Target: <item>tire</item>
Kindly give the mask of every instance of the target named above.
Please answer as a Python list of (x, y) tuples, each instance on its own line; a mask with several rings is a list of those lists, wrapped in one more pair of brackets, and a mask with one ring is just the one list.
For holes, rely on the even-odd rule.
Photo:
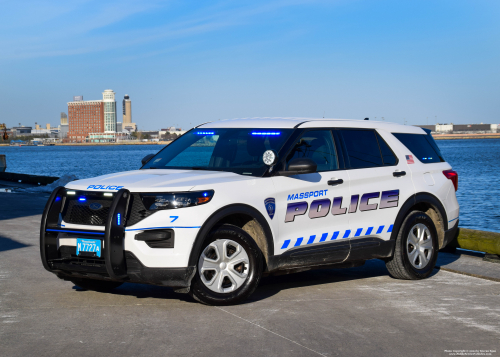
[(250, 235), (238, 227), (226, 224), (211, 232), (205, 242), (198, 258), (196, 273), (191, 283), (190, 294), (194, 299), (204, 304), (217, 306), (237, 304), (250, 296), (259, 284), (262, 275), (263, 267), (262, 253), (257, 245)]
[(420, 211), (412, 211), (405, 219), (398, 233), (393, 256), (386, 261), (386, 266), (391, 276), (398, 279), (414, 280), (427, 278), (432, 272), (436, 264), (438, 252), (438, 246), (437, 231), (433, 221), (428, 215)]
[(80, 278), (74, 278), (70, 281), (77, 286), (85, 290), (89, 290), (101, 292), (109, 292), (123, 284), (122, 282), (109, 281), (99, 280)]

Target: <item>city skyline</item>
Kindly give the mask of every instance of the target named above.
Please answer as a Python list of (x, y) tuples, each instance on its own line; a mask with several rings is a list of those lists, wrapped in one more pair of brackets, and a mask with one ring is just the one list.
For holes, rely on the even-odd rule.
[(440, 1), (415, 3), (392, 1), (296, 1), (191, 3), (111, 1), (104, 4), (96, 1), (77, 3), (50, 1), (42, 4), (28, 0), (28, 4), (6, 3), (0, 18), (0, 29), (9, 36), (0, 40), (3, 50), (0, 56), (0, 121), (8, 125), (54, 122), (74, 94), (90, 98), (103, 88), (114, 88), (117, 99), (129, 94), (134, 100), (134, 120), (145, 130), (172, 125), (188, 128), (202, 122), (243, 117), (272, 117), (276, 116), (385, 119), (393, 122), (413, 124), (500, 122), (497, 97), (500, 87), (500, 74), (498, 70), (500, 26), (497, 20), (500, 9), (498, 2)]

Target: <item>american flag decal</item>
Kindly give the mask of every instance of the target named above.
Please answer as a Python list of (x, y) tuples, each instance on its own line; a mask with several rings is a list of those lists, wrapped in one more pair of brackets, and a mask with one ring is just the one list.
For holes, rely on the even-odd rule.
[(414, 160), (412, 155), (406, 155), (407, 164), (414, 164)]

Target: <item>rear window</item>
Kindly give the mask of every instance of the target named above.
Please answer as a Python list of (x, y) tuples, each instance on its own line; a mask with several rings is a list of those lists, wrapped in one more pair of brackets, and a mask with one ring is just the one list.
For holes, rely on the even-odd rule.
[(417, 159), (423, 163), (430, 163), (443, 162), (445, 161), (441, 154), (441, 153), (434, 140), (430, 134), (424, 135), (418, 134), (396, 133), (392, 134), (405, 145), (413, 154)]

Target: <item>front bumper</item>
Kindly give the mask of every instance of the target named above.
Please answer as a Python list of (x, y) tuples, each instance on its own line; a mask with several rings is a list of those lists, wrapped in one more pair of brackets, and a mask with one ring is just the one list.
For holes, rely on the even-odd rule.
[(42, 263), (47, 270), (57, 275), (62, 279), (69, 280), (73, 277), (80, 277), (104, 280), (144, 283), (156, 285), (185, 288), (189, 287), (195, 272), (195, 267), (169, 268), (152, 268), (144, 266), (138, 258), (131, 252), (124, 250), (125, 224), (123, 219), (118, 219), (119, 214), (121, 218), (126, 217), (130, 195), (128, 190), (122, 189), (115, 194), (106, 222), (104, 232), (87, 230), (77, 232), (81, 236), (94, 239), (99, 239), (103, 241), (102, 258), (76, 257), (76, 247), (58, 247), (58, 233), (71, 232), (59, 226), (59, 218), (66, 193), (65, 187), (58, 187), (52, 193), (46, 205), (42, 218), (40, 233), (40, 251)]

